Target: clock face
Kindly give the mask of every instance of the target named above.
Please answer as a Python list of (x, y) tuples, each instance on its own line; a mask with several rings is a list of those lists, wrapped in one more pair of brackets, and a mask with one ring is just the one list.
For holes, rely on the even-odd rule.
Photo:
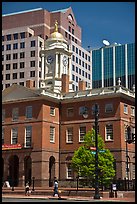
[(68, 62), (68, 60), (67, 56), (64, 56), (63, 59), (63, 65), (66, 66), (67, 66)]
[(50, 64), (53, 62), (53, 56), (49, 55), (47, 58), (47, 63)]

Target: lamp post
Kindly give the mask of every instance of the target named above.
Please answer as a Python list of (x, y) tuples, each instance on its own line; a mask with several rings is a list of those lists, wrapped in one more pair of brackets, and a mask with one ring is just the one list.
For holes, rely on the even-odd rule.
[[(95, 192), (94, 199), (100, 199), (99, 191), (99, 187), (98, 174), (99, 173), (98, 168), (98, 137), (97, 133), (98, 123), (99, 109), (97, 104), (95, 104), (95, 106), (93, 108), (93, 112), (95, 116), (95, 145), (96, 149), (95, 160)], [(87, 109), (86, 108), (83, 114), (83, 117), (86, 118), (88, 117)]]
[(95, 110), (94, 108), (95, 118), (95, 144), (96, 148), (95, 161), (95, 192), (94, 199), (100, 199), (99, 191), (99, 187), (98, 174), (99, 173), (98, 168), (98, 137), (97, 133), (98, 123), (98, 119), (99, 113), (98, 106), (99, 105), (95, 104)]

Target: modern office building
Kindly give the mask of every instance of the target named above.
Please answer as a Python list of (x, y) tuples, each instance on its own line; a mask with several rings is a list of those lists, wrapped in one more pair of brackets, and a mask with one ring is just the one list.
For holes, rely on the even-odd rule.
[(115, 44), (106, 45), (98, 49), (92, 50), (92, 86), (93, 88), (106, 87), (113, 86), (117, 85), (118, 81), (119, 77), (120, 78), (122, 86), (123, 86), (131, 90), (134, 88), (135, 84), (135, 43), (120, 45), (122, 44), (113, 43)]
[(2, 88), (4, 89), (10, 86), (15, 83), (26, 86), (26, 81), (29, 79), (34, 81), (34, 87), (38, 88), (40, 87), (41, 71), (41, 59), (40, 52), (42, 48), (45, 44), (45, 42), (53, 31), (56, 19), (58, 23), (58, 29), (59, 31), (67, 42), (69, 50), (72, 50), (72, 54), (71, 71), (72, 69), (71, 77), (73, 82), (72, 85), (73, 90), (78, 90), (78, 84), (79, 80), (86, 80), (86, 87), (91, 87), (91, 54), (81, 46), (81, 29), (78, 25), (72, 10), (70, 6), (70, 8), (50, 12), (41, 8), (4, 15), (2, 17)]

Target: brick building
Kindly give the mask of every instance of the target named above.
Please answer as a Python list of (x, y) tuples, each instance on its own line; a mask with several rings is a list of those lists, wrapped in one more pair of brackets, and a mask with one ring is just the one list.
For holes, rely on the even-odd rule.
[[(19, 186), (24, 184), (24, 180), (30, 180), (35, 176), (35, 185), (40, 186), (51, 186), (54, 176), (61, 180), (70, 181), (77, 175), (74, 175), (70, 165), (74, 150), (83, 144), (83, 135), (94, 126), (94, 116), (92, 113), (92, 107), (96, 102), (99, 106), (99, 133), (103, 138), (105, 143), (105, 147), (110, 149), (116, 161), (116, 178), (124, 179), (126, 176), (126, 144), (125, 139), (127, 131), (129, 124), (134, 132), (135, 128), (134, 113), (135, 103), (135, 97), (134, 92), (128, 90), (118, 85), (114, 87), (99, 89), (89, 89), (84, 90), (84, 84), (82, 81), (80, 85), (81, 89), (77, 92), (63, 92), (59, 94), (53, 93), (47, 91), (45, 95), (41, 89), (28, 88), (18, 85), (13, 85), (3, 91), (2, 100), (2, 141), (3, 147), (2, 152), (3, 172), (2, 174), (3, 180), (9, 179), (10, 181), (14, 180), (14, 185)], [(128, 151), (129, 179), (131, 180), (135, 178), (135, 144), (133, 143), (128, 144)], [(89, 116), (85, 119), (82, 114), (83, 107), (88, 107), (89, 112)], [(31, 83), (27, 83), (29, 87), (30, 87)]]

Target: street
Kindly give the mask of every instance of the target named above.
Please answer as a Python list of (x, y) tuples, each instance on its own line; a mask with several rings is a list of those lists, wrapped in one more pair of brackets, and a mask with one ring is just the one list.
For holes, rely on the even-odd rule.
[(129, 201), (113, 200), (100, 200), (102, 199), (98, 200), (77, 200), (73, 199), (69, 200), (65, 199), (57, 199), (41, 198), (2, 198), (2, 202), (129, 202)]

